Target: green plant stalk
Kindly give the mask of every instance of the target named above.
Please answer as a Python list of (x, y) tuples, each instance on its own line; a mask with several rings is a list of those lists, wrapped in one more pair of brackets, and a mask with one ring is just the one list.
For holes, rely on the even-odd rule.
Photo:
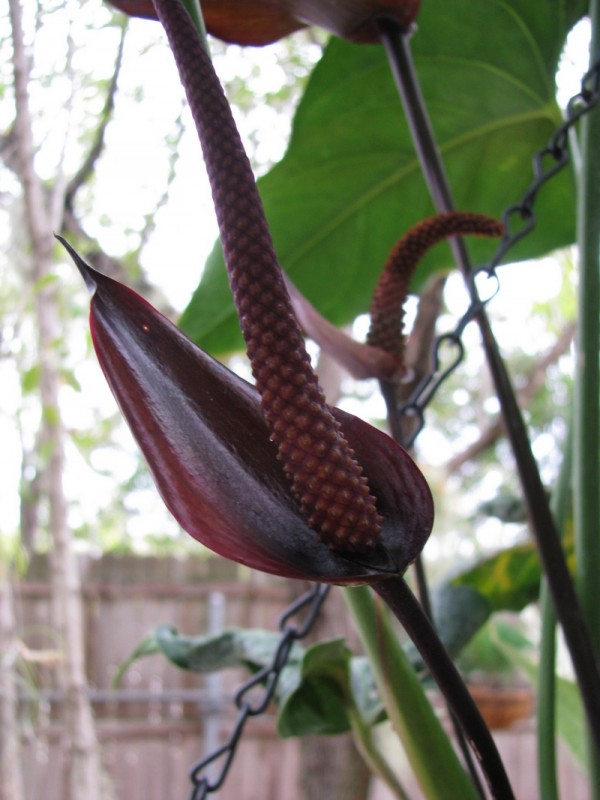
[(373, 740), (372, 726), (367, 725), (355, 705), (351, 703), (348, 707), (347, 712), (351, 727), (354, 742), (356, 747), (373, 775), (377, 776), (381, 781), (385, 783), (395, 797), (399, 800), (411, 800), (390, 766)]
[(200, 0), (181, 0), (181, 3), (189, 14), (201, 37), (207, 52), (209, 52), (207, 40), (207, 33), (203, 15), (202, 13)]
[[(600, 570), (600, 373), (599, 359), (600, 339), (600, 148), (600, 109), (597, 107), (584, 117), (581, 128), (581, 169), (578, 179), (578, 205), (579, 289), (577, 347), (575, 382), (574, 493), (574, 511), (576, 558), (576, 583), (597, 656), (600, 651), (600, 605), (598, 601), (598, 577)], [(593, 798), (600, 799), (600, 753), (589, 747), (590, 784)], [(598, 0), (590, 0), (590, 13), (592, 24), (591, 54), (594, 59), (600, 45), (600, 8)]]
[(540, 796), (547, 800), (559, 800), (560, 796), (557, 775), (556, 726), (556, 692), (555, 669), (556, 645), (556, 617), (549, 589), (544, 578), (540, 591), (541, 627), (540, 658), (540, 669), (537, 690), (538, 694), (537, 713), (537, 765)]
[[(600, 754), (600, 669), (586, 619), (563, 553), (559, 535), (546, 496), (523, 417), (517, 402), (510, 378), (486, 314), (483, 308), (475, 318), (479, 325), (486, 358), (500, 404), (507, 435), (512, 449), (528, 511), (532, 533), (535, 537), (556, 610), (568, 646), (590, 724), (590, 732)], [(390, 63), (402, 96), (404, 109), (410, 125), (418, 154), (437, 210), (451, 210), (453, 206), (452, 196), (443, 164), (419, 86), (406, 34), (392, 21), (381, 19), (380, 32), (390, 58)], [(463, 243), (457, 238), (452, 246), (474, 303), (478, 300), (477, 287), (467, 278), (470, 274), (470, 261)], [(596, 502), (598, 497), (596, 482)]]
[(446, 800), (450, 797), (459, 797), (463, 800), (477, 800), (477, 793), (462, 766), (426, 695), (420, 682), (397, 639), (386, 610), (381, 603), (377, 603), (367, 587), (343, 588), (344, 596), (362, 642), (371, 663), (380, 694), (392, 726), (400, 738), (412, 768), (427, 800)]
[[(559, 800), (560, 794), (557, 769), (556, 734), (556, 616), (548, 585), (545, 579), (541, 583), (540, 595), (541, 625), (540, 665), (538, 685), (537, 720), (537, 749), (538, 773), (540, 796), (547, 800)], [(551, 501), (551, 507), (557, 527), (564, 537), (569, 511), (571, 496), (571, 482), (573, 466), (573, 419), (570, 418), (565, 444), (563, 460)]]

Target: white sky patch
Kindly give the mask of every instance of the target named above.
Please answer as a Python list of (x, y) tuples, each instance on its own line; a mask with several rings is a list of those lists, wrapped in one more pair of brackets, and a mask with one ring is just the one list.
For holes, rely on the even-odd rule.
[(569, 34), (560, 64), (556, 79), (557, 93), (557, 100), (563, 109), (571, 97), (578, 93), (581, 88), (581, 78), (589, 67), (589, 51), (591, 35), (591, 23), (589, 18), (584, 18), (577, 24)]

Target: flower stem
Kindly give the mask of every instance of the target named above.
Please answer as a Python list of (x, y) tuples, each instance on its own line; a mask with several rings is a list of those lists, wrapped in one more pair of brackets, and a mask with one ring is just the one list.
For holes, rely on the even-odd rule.
[(366, 724), (357, 708), (349, 708), (348, 713), (355, 745), (373, 775), (377, 776), (390, 790), (398, 800), (410, 800), (408, 795), (379, 749), (373, 741), (373, 726)]
[[(479, 326), (486, 358), (500, 404), (508, 439), (511, 445), (527, 508), (532, 534), (534, 535), (557, 615), (562, 627), (580, 688), (589, 724), (590, 738), (600, 755), (600, 667), (587, 620), (575, 589), (533, 453), (524, 420), (517, 402), (512, 384), (483, 306), (475, 319)], [(579, 475), (590, 489), (586, 496), (591, 503), (585, 508), (583, 500), (578, 503), (585, 521), (581, 536), (589, 536), (589, 542), (583, 546), (585, 553), (595, 548), (594, 565), (600, 560), (598, 502), (600, 495), (598, 477), (598, 384), (590, 377), (598, 367), (598, 285), (592, 274), (598, 267), (598, 244), (600, 233), (600, 154), (593, 149), (600, 133), (596, 130), (588, 136), (588, 155), (581, 194), (586, 204), (593, 203), (594, 209), (587, 208), (590, 225), (584, 237), (589, 248), (588, 255), (595, 267), (589, 267), (583, 302), (595, 303), (587, 296), (596, 293), (595, 320), (588, 318), (588, 328), (580, 327), (589, 346), (588, 361), (594, 362), (586, 379), (587, 387), (579, 393), (586, 398), (586, 421), (592, 426), (589, 432), (583, 429), (581, 435), (582, 450), (589, 452), (595, 479)], [(391, 20), (381, 20), (380, 26), (381, 35), (398, 85), (426, 180), (438, 211), (447, 211), (453, 208), (451, 191), (419, 87), (407, 40)], [(477, 289), (469, 277), (471, 270), (468, 254), (462, 240), (456, 239), (452, 249), (464, 275), (473, 303), (478, 301)], [(600, 609), (594, 596), (594, 582), (599, 569), (580, 565), (589, 575), (589, 600), (585, 601), (596, 630), (600, 631)], [(597, 111), (586, 118), (586, 125), (599, 127)], [(592, 0), (592, 11), (597, 15), (596, 0)], [(595, 436), (596, 447), (591, 445)]]
[(207, 52), (209, 52), (207, 37), (207, 33), (201, 6), (200, 0), (181, 0), (181, 2), (191, 18), (198, 32)]
[[(391, 723), (401, 740), (415, 775), (427, 800), (446, 800), (450, 797), (459, 797), (463, 800), (477, 800), (477, 792), (461, 765), (451, 744), (436, 715), (410, 662), (402, 649), (384, 606), (376, 601), (367, 587), (356, 587), (343, 590), (345, 599), (372, 666), (379, 691)], [(513, 794), (505, 794), (506, 799), (511, 798)]]
[[(575, 382), (574, 488), (574, 516), (576, 539), (576, 581), (583, 610), (593, 641), (596, 658), (600, 652), (600, 606), (598, 602), (598, 576), (600, 569), (600, 370), (599, 360), (600, 340), (600, 154), (598, 147), (600, 132), (600, 110), (596, 107), (582, 120), (581, 135), (581, 170), (579, 175), (578, 198), (579, 290), (576, 373)], [(589, 747), (590, 783), (594, 798), (600, 798), (600, 749)], [(597, 0), (591, 0), (592, 39), (590, 49), (595, 58), (600, 46), (600, 6)]]
[[(541, 585), (540, 596), (541, 630), (540, 651), (540, 666), (538, 683), (537, 726), (538, 771), (540, 795), (545, 800), (559, 800), (560, 795), (557, 770), (556, 727), (556, 616), (547, 582), (544, 578)], [(564, 447), (564, 455), (556, 485), (552, 494), (551, 507), (558, 529), (564, 534), (570, 506), (573, 459), (573, 421), (571, 418)]]
[(503, 764), (491, 734), (454, 664), (420, 605), (402, 578), (396, 577), (374, 584), (373, 588), (382, 598), (399, 621), (419, 651), (451, 710), (460, 725), (478, 760), (485, 777), (492, 796), (504, 800), (511, 800), (514, 795)]
[(555, 677), (556, 645), (556, 617), (546, 580), (542, 581), (540, 593), (541, 634), (540, 649), (540, 668), (537, 688), (538, 692), (537, 719), (537, 761), (540, 796), (547, 800), (559, 800), (559, 791), (557, 775), (556, 730), (556, 682)]

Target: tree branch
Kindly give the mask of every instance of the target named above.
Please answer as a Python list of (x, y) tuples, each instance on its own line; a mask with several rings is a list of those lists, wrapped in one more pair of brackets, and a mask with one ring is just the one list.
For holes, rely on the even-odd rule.
[(101, 272), (116, 280), (126, 283), (165, 315), (173, 319), (177, 317), (178, 313), (159, 289), (148, 281), (142, 271), (138, 272), (134, 279), (126, 270), (122, 261), (103, 250), (99, 245), (85, 230), (71, 209), (66, 208), (61, 232), (67, 239), (73, 238), (86, 242), (85, 259)]
[[(516, 393), (519, 406), (524, 409), (544, 385), (548, 367), (555, 363), (563, 355), (567, 352), (572, 343), (575, 331), (575, 323), (569, 323), (565, 328), (555, 343), (537, 362), (534, 368), (527, 376), (523, 387)], [(494, 444), (504, 435), (505, 430), (501, 416), (497, 416), (482, 432), (476, 441), (445, 464), (445, 469), (449, 474), (459, 469), (467, 462), (477, 457)]]
[(72, 211), (77, 192), (91, 177), (95, 169), (98, 160), (104, 148), (106, 131), (114, 110), (115, 100), (122, 63), (127, 26), (126, 20), (121, 29), (121, 34), (113, 74), (108, 89), (100, 119), (93, 143), (85, 159), (77, 171), (69, 181), (66, 187), (64, 199), (65, 211)]

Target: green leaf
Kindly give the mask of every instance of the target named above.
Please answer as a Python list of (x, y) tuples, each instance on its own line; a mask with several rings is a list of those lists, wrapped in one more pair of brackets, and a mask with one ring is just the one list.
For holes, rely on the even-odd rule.
[[(382, 47), (331, 41), (312, 75), (295, 115), (291, 141), (284, 159), (258, 183), (282, 265), (313, 304), (336, 324), (344, 324), (367, 309), (375, 282), (391, 246), (410, 226), (433, 211)], [(555, 99), (555, 72), (567, 32), (587, 8), (582, 0), (507, 0), (473, 4), (472, 0), (430, 0), (424, 3), (412, 47), (419, 78), (458, 208), (500, 216), (506, 207), (518, 201), (532, 178), (531, 159), (562, 121)], [(199, 287), (181, 319), (182, 328), (205, 349), (218, 355), (241, 348), (242, 344), (218, 245), (210, 256)], [(542, 190), (537, 206), (539, 226), (512, 254), (511, 259), (535, 256), (574, 241), (574, 190), (571, 176), (566, 170)], [(414, 280), (416, 290), (433, 271), (452, 267), (447, 246), (439, 246), (425, 259)], [(476, 262), (485, 261), (493, 251), (493, 242), (475, 242), (471, 251)]]
[(487, 558), (454, 578), (450, 583), (455, 586), (469, 586), (487, 600), (491, 611), (508, 610), (518, 611), (538, 598), (541, 573), (540, 561), (535, 547), (530, 543), (509, 548)]
[(46, 288), (52, 285), (58, 281), (60, 277), (55, 273), (51, 272), (46, 274), (37, 280), (35, 282), (33, 287), (35, 292), (40, 292)]
[(457, 757), (423, 688), (398, 640), (397, 631), (393, 626), (384, 606), (376, 602), (371, 591), (362, 586), (342, 589), (355, 625), (373, 669), (375, 682), (378, 687), (392, 726), (402, 742), (409, 761), (425, 797), (445, 799), (452, 797), (474, 798), (477, 794)]
[[(491, 607), (487, 598), (479, 591), (470, 586), (450, 583), (439, 588), (432, 592), (432, 609), (437, 631), (444, 645), (452, 657), (457, 656), (474, 635), (490, 617)], [(422, 672), (425, 667), (422, 658), (414, 645), (410, 641), (405, 648), (409, 659), (417, 672)]]
[(387, 716), (376, 684), (375, 677), (368, 658), (361, 656), (354, 656), (350, 662), (350, 687), (355, 705), (365, 725), (371, 726), (384, 720)]
[(312, 734), (335, 735), (345, 732), (351, 727), (346, 712), (350, 699), (349, 667), (351, 654), (342, 639), (317, 644), (307, 649), (300, 664), (295, 685), (291, 686), (286, 696), (280, 698), (281, 703), (278, 721), (278, 732), (283, 737), (287, 737)]
[(81, 392), (81, 385), (78, 380), (73, 370), (64, 368), (60, 370), (60, 376), (63, 382), (77, 392)]
[[(118, 684), (126, 670), (137, 660), (145, 656), (161, 653), (171, 662), (182, 669), (200, 673), (209, 673), (232, 667), (243, 667), (254, 672), (271, 663), (281, 638), (279, 633), (257, 629), (228, 629), (214, 635), (196, 636), (185, 636), (169, 625), (158, 625), (155, 629), (134, 651), (118, 670), (114, 683)], [(292, 648), (287, 664), (293, 669), (302, 656), (304, 650), (297, 642)]]
[(446, 585), (435, 591), (432, 597), (433, 614), (438, 632), (446, 648), (451, 655), (459, 653), (472, 636), (488, 620), (491, 610), (489, 602), (481, 593), (467, 586), (453, 585)]
[(38, 389), (40, 382), (40, 364), (36, 364), (23, 372), (21, 380), (22, 388), (24, 394), (30, 394)]
[[(155, 633), (157, 645), (166, 657), (180, 668), (199, 673), (208, 673), (227, 668), (243, 666), (251, 671), (255, 671), (271, 663), (281, 638), (278, 633), (257, 629), (231, 629), (212, 635), (190, 637), (179, 634), (175, 628), (167, 625), (157, 626)], [(299, 645), (293, 645), (289, 663), (299, 660), (303, 651)]]
[(115, 689), (119, 686), (126, 671), (138, 660), (144, 657), (158, 653), (160, 650), (157, 643), (155, 634), (153, 633), (141, 642), (133, 652), (119, 667), (112, 681), (112, 688)]
[(500, 649), (495, 642), (491, 634), (491, 622), (480, 629), (461, 653), (458, 659), (458, 665), (461, 672), (466, 675), (473, 673), (479, 674), (484, 673), (491, 675), (493, 680), (497, 681), (499, 676), (505, 674), (512, 674), (514, 670), (514, 664)]

